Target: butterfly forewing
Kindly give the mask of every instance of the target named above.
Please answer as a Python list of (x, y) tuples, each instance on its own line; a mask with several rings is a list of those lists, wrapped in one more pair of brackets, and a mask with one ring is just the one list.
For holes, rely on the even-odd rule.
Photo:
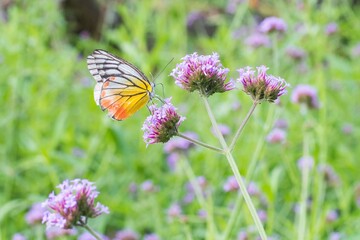
[(146, 77), (140, 70), (130, 63), (103, 50), (95, 50), (87, 59), (88, 69), (97, 82), (94, 91), (94, 98), (96, 103), (102, 107), (100, 109), (108, 111), (109, 116), (117, 120), (122, 120), (132, 115), (146, 104), (150, 100), (153, 89), (152, 85)]

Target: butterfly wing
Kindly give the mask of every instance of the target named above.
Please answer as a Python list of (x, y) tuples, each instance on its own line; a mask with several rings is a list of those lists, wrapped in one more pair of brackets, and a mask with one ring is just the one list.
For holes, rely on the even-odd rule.
[(153, 86), (142, 72), (132, 64), (103, 50), (95, 50), (87, 59), (88, 69), (93, 76), (97, 83), (94, 90), (94, 98), (96, 103), (100, 106), (102, 110), (107, 110), (110, 117), (116, 120), (123, 120), (132, 115), (146, 104), (150, 99), (152, 94)]

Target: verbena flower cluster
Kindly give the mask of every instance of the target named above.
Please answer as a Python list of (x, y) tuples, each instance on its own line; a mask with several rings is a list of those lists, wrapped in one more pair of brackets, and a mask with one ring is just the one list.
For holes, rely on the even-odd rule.
[(235, 87), (232, 82), (225, 83), (226, 78), (229, 71), (229, 69), (223, 67), (219, 60), (219, 56), (216, 52), (211, 55), (199, 55), (195, 52), (182, 58), (183, 62), (177, 65), (170, 75), (175, 78), (175, 83), (182, 88), (190, 92), (199, 91), (203, 95), (207, 97), (215, 93), (229, 91)]
[(265, 100), (270, 102), (274, 102), (279, 97), (287, 92), (286, 89), (289, 85), (281, 78), (272, 76), (267, 74), (266, 71), (269, 69), (264, 66), (259, 66), (261, 67), (257, 67), (257, 76), (255, 75), (255, 71), (250, 67), (243, 68), (238, 70), (240, 76), (237, 80), (242, 84), (245, 92), (249, 95), (256, 101), (261, 101)]
[(53, 226), (64, 229), (68, 229), (78, 225), (85, 225), (88, 218), (94, 218), (104, 213), (110, 213), (107, 207), (99, 203), (95, 204), (95, 200), (99, 193), (93, 183), (85, 179), (76, 179), (70, 181), (66, 180), (61, 184), (57, 186), (61, 191), (57, 195), (53, 192), (50, 194), (48, 199), (43, 203), (43, 206), (53, 211), (45, 211), (42, 222), (47, 224), (48, 228)]
[(143, 137), (145, 142), (148, 144), (152, 144), (161, 142), (164, 143), (177, 134), (179, 125), (183, 122), (185, 118), (176, 113), (176, 109), (170, 102), (171, 98), (169, 98), (164, 100), (165, 102), (160, 108), (155, 105), (151, 105), (149, 108), (151, 112), (151, 115), (147, 117), (143, 125), (142, 129), (144, 133)]

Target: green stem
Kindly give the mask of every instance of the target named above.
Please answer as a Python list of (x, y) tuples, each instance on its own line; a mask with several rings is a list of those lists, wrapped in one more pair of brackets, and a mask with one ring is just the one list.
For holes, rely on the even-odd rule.
[(213, 114), (208, 101), (206, 97), (202, 96), (204, 103), (210, 119), (211, 121), (216, 134), (218, 137), (221, 145), (222, 145), (224, 153), (226, 157), (236, 179), (240, 189), (242, 196), (243, 196), (252, 217), (262, 240), (266, 240), (267, 238), (265, 231), (254, 206), (246, 188), (246, 186), (239, 171), (235, 161), (227, 144), (219, 128), (215, 118)]
[[(305, 164), (301, 170), (302, 176), (302, 184), (300, 204), (298, 228), (298, 240), (302, 240), (305, 239), (306, 233), (307, 208), (308, 191), (309, 179), (309, 175), (311, 167), (307, 166), (307, 164)], [(309, 141), (309, 137), (307, 132), (304, 128), (303, 156), (308, 157), (309, 155), (309, 145), (308, 147)], [(305, 127), (306, 123), (306, 121), (304, 125)]]
[(233, 150), (237, 141), (240, 136), (241, 133), (244, 128), (250, 117), (253, 113), (255, 109), (259, 102), (258, 101), (254, 101), (253, 104), (247, 114), (245, 118), (242, 122), (237, 131), (229, 147), (230, 151), (234, 151)]
[(219, 148), (212, 146), (197, 140), (189, 137), (180, 133), (179, 133), (176, 135), (187, 140), (193, 143), (204, 147), (220, 153), (223, 153), (223, 150)]
[(80, 225), (84, 228), (93, 236), (98, 240), (102, 240), (102, 239), (99, 235), (99, 234), (94, 231), (91, 227), (86, 224), (82, 225)]

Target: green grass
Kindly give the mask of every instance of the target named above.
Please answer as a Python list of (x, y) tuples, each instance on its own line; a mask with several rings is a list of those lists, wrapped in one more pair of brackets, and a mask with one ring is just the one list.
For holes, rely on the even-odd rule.
[[(297, 9), (295, 3), (273, 0), (270, 8), (287, 22), (289, 30), (277, 40), (277, 47), (251, 49), (242, 41), (248, 36), (247, 29), (256, 28), (255, 12), (248, 9), (246, 4), (241, 5), (233, 16), (213, 9), (226, 7), (226, 3), (220, 4), (215, 1), (162, 1), (152, 0), (139, 3), (132, 1), (111, 8), (122, 16), (123, 24), (113, 29), (105, 27), (102, 40), (78, 39), (76, 47), (69, 43), (65, 22), (55, 1), (33, 2), (18, 1), (8, 9), (8, 20), (0, 20), (0, 83), (1, 111), (0, 128), (0, 239), (10, 239), (14, 233), (20, 232), (32, 239), (44, 239), (45, 226), (30, 227), (23, 218), (33, 203), (44, 201), (52, 190), (65, 179), (86, 178), (95, 183), (100, 192), (99, 201), (110, 208), (110, 214), (90, 221), (89, 225), (97, 231), (110, 235), (120, 229), (131, 228), (142, 234), (155, 231), (163, 239), (215, 239), (214, 232), (222, 233), (226, 229), (233, 205), (237, 198), (235, 193), (224, 193), (222, 187), (227, 177), (233, 174), (224, 157), (202, 148), (193, 148), (186, 157), (195, 175), (204, 176), (208, 182), (207, 203), (213, 214), (205, 221), (196, 216), (200, 206), (196, 201), (183, 207), (183, 212), (189, 220), (185, 222), (167, 220), (166, 211), (173, 202), (180, 202), (186, 193), (185, 185), (189, 180), (182, 167), (173, 172), (168, 170), (162, 144), (146, 146), (142, 139), (142, 124), (149, 112), (144, 108), (124, 122), (111, 121), (93, 102), (93, 87), (95, 83), (87, 69), (85, 57), (97, 48), (105, 49), (128, 60), (141, 68), (147, 76), (156, 75), (170, 60), (175, 59), (155, 81), (164, 85), (164, 97), (173, 97), (173, 103), (186, 118), (179, 130), (196, 132), (202, 141), (219, 146), (217, 139), (211, 132), (211, 123), (199, 96), (194, 93), (190, 94), (177, 87), (169, 74), (182, 57), (195, 51), (201, 54), (219, 53), (223, 65), (230, 69), (229, 78), (237, 78), (239, 67), (267, 65), (270, 73), (281, 77), (291, 84), (288, 95), (281, 97), (281, 105), (264, 103), (258, 106), (241, 136), (234, 153), (241, 174), (257, 184), (267, 200), (267, 220), (264, 226), (268, 236), (277, 236), (281, 239), (295, 239), (298, 235), (298, 216), (292, 209), (300, 200), (302, 185), (301, 174), (297, 167), (297, 160), (304, 155), (304, 149), (315, 159), (315, 166), (309, 176), (309, 195), (313, 201), (307, 213), (305, 239), (328, 239), (330, 232), (341, 232), (346, 240), (360, 237), (360, 210), (356, 203), (355, 189), (359, 182), (359, 131), (360, 107), (358, 99), (360, 84), (359, 57), (351, 56), (351, 50), (360, 40), (359, 6), (352, 6), (346, 1), (325, 1), (320, 7), (313, 1), (307, 1), (302, 10)], [(218, 122), (228, 125), (234, 133), (251, 105), (251, 98), (239, 90), (211, 96), (209, 100)], [(301, 116), (298, 106), (289, 100), (296, 84), (311, 84), (318, 90), (321, 107)], [(189, 34), (186, 28), (186, 16), (194, 10), (211, 10), (209, 21), (218, 29), (211, 38), (201, 31), (196, 35)], [(289, 125), (286, 145), (270, 145), (264, 140), (278, 118), (286, 119)], [(234, 239), (240, 230), (249, 230), (255, 225), (245, 205), (241, 203), (239, 213), (230, 232), (230, 239)], [(127, 191), (130, 183), (140, 184), (150, 178), (160, 190), (150, 196), (140, 192), (136, 199)], [(328, 186), (317, 169), (322, 162), (332, 165), (341, 182), (337, 187)], [(303, 48), (308, 55), (304, 61), (307, 71), (299, 73), (299, 64), (286, 56), (286, 48), (293, 45)], [(338, 22), (339, 31), (332, 36), (324, 35), (324, 27), (330, 22)], [(334, 223), (326, 223), (326, 214), (329, 209), (339, 209), (340, 216)], [(246, 30), (241, 39), (234, 39), (231, 34), (240, 27)], [(346, 122), (354, 126), (351, 134), (345, 135), (341, 129)], [(234, 111), (231, 107), (236, 100), (242, 104), (240, 110)], [(156, 88), (157, 94), (162, 95), (162, 89), (159, 84)], [(255, 206), (261, 208), (260, 200), (254, 199)], [(300, 22), (306, 31), (298, 30)], [(249, 239), (256, 239), (256, 230)]]

